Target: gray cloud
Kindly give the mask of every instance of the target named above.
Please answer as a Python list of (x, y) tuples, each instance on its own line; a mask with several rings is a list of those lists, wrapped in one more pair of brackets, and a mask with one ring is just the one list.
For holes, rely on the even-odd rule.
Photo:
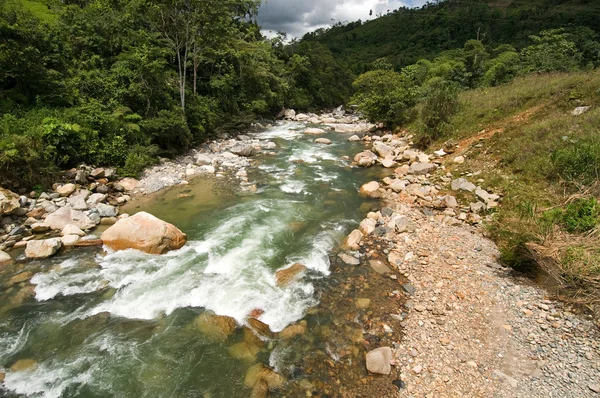
[[(403, 6), (422, 6), (426, 0), (263, 0), (258, 16), (258, 21), (266, 35), (271, 36), (278, 31), (285, 31), (290, 38), (295, 37), (299, 38), (307, 32), (320, 28), (326, 27), (338, 22), (350, 22), (360, 19), (364, 21), (374, 17), (379, 13), (384, 13), (388, 10), (394, 10)], [(373, 17), (369, 16), (369, 10), (373, 10)]]

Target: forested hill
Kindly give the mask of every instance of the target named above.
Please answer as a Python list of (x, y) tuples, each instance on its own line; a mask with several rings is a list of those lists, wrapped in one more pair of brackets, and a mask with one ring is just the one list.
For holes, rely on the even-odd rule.
[(487, 46), (502, 44), (510, 44), (518, 48), (529, 44), (528, 37), (543, 30), (562, 27), (568, 28), (587, 27), (598, 33), (600, 29), (600, 0), (441, 0), (418, 9), (402, 8), (392, 11), (388, 14), (364, 23), (360, 21), (343, 24), (338, 23), (329, 29), (322, 29), (306, 34), (301, 40), (305, 42), (316, 41), (324, 44), (331, 50), (338, 61), (358, 75), (368, 70), (375, 59), (386, 57), (397, 68), (411, 64), (422, 58), (432, 59), (442, 51), (462, 47), (467, 40), (479, 39)]

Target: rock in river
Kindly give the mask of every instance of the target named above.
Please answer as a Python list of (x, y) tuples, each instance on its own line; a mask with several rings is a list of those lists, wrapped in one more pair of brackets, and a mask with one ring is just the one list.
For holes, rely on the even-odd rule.
[(60, 248), (62, 246), (62, 242), (60, 238), (50, 238), (52, 239), (38, 240), (32, 240), (28, 241), (26, 246), (25, 253), (26, 257), (31, 259), (38, 258), (46, 258), (51, 256), (57, 252)]
[(370, 151), (371, 150), (366, 150), (355, 155), (354, 160), (360, 167), (369, 167), (373, 165), (377, 160), (377, 155)]
[(215, 341), (223, 341), (233, 334), (236, 328), (236, 323), (233, 318), (226, 316), (221, 316), (210, 312), (206, 312), (196, 317), (195, 323), (199, 330), (208, 338)]
[(12, 264), (13, 261), (11, 257), (8, 253), (5, 252), (0, 250), (0, 267)]
[(105, 245), (114, 250), (136, 249), (151, 254), (161, 254), (171, 250), (175, 250), (181, 248), (186, 242), (188, 236), (173, 225), (159, 219), (151, 214), (145, 212), (141, 212), (127, 218), (121, 219), (102, 234), (101, 238)]
[(282, 287), (287, 285), (300, 274), (306, 270), (305, 266), (299, 263), (296, 263), (291, 266), (287, 268), (280, 270), (276, 272), (276, 282), (277, 286)]
[(367, 353), (366, 358), (366, 366), (368, 371), (372, 373), (382, 374), (387, 375), (391, 373), (391, 367), (390, 362), (392, 358), (392, 352), (390, 347), (381, 347)]

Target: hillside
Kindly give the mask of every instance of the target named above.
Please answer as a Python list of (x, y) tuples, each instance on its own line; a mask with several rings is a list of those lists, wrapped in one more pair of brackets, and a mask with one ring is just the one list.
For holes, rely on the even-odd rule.
[(488, 1), (466, 0), (448, 0), (433, 4), (428, 4), (419, 9), (401, 8), (381, 17), (363, 23), (359, 21), (346, 24), (338, 24), (327, 30), (318, 30), (305, 35), (301, 41), (316, 41), (327, 45), (340, 62), (357, 74), (367, 71), (370, 63), (381, 57), (387, 57), (396, 68), (411, 64), (422, 58), (431, 59), (442, 51), (461, 47), (469, 39), (479, 39), (486, 45), (511, 44), (518, 48), (528, 44), (528, 36), (549, 28), (586, 26), (600, 33), (600, 2), (588, 0), (517, 0)]

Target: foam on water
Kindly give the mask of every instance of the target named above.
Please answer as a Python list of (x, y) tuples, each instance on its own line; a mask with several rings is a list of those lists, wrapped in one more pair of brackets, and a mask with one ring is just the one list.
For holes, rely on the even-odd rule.
[(280, 189), (284, 192), (289, 193), (299, 193), (303, 192), (306, 186), (306, 184), (301, 181), (292, 180), (288, 180), (285, 184), (281, 185)]
[(284, 122), (282, 123), (278, 123), (274, 128), (258, 134), (255, 134), (257, 138), (266, 140), (279, 138), (287, 140), (293, 140), (299, 136), (303, 134), (299, 129), (303, 129), (306, 127), (302, 123), (292, 122)]

